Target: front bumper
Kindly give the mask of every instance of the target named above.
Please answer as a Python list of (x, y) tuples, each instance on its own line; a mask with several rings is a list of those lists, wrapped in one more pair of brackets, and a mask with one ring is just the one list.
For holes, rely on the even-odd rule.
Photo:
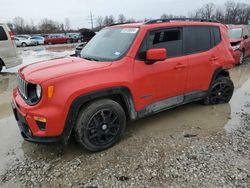
[(60, 142), (61, 140), (61, 136), (55, 137), (38, 137), (33, 135), (31, 129), (30, 129), (28, 124), (25, 118), (18, 110), (14, 102), (12, 102), (12, 109), (16, 120), (18, 124), (19, 128), (21, 132), (21, 134), (24, 139), (24, 140), (35, 143), (40, 143), (45, 144), (49, 143)]

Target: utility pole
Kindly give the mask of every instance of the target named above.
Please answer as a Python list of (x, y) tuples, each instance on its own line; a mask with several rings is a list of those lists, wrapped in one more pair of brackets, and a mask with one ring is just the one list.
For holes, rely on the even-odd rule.
[(90, 14), (88, 21), (89, 20), (91, 24), (91, 27), (93, 30), (94, 26), (94, 16), (91, 11)]

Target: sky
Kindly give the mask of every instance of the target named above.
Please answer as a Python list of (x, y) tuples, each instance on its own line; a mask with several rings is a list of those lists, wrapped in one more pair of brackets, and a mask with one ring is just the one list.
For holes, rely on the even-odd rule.
[[(88, 0), (44, 0), (40, 1), (34, 0), (0, 0), (0, 22), (7, 22), (18, 16), (22, 17), (29, 22), (33, 21), (37, 25), (42, 18), (47, 18), (55, 20), (55, 21), (64, 22), (66, 17), (70, 19), (71, 27), (75, 29), (85, 27), (92, 27), (89, 20), (91, 11), (96, 19), (99, 16), (104, 16), (112, 14), (116, 19), (119, 14), (124, 14), (128, 18), (134, 18), (137, 20), (142, 20), (145, 18), (158, 18), (164, 13), (168, 14), (181, 15), (187, 15), (189, 12), (199, 8), (203, 5), (207, 3), (212, 2), (221, 6), (226, 0), (156, 0)], [(245, 2), (250, 0), (238, 0), (235, 2)]]

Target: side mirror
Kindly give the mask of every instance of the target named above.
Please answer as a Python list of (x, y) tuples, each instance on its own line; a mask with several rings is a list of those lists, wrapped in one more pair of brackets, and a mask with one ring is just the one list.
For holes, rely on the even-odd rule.
[(246, 38), (247, 40), (249, 36), (245, 35), (246, 36), (243, 36), (244, 41)]
[(151, 64), (155, 62), (156, 61), (162, 61), (166, 59), (167, 57), (167, 50), (164, 48), (157, 48), (155, 49), (149, 49), (146, 54), (146, 60), (147, 64)]

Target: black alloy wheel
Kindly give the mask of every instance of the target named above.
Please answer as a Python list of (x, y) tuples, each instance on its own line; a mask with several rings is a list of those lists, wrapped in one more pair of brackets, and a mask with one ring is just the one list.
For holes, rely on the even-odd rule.
[(234, 87), (233, 83), (230, 78), (226, 77), (221, 77), (217, 79), (216, 79), (211, 86), (208, 92), (208, 93), (207, 97), (203, 100), (204, 104), (211, 105), (227, 103), (229, 102), (232, 96), (234, 91)]

